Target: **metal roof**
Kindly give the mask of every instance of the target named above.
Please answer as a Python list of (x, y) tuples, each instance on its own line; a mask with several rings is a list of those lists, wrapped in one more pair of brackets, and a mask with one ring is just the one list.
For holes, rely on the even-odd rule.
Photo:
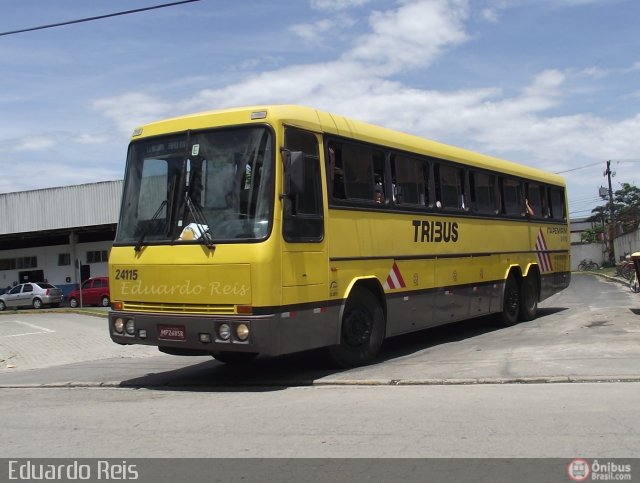
[(121, 180), (95, 183), (0, 194), (0, 235), (5, 234), (22, 233), (118, 223), (118, 219), (123, 181)]

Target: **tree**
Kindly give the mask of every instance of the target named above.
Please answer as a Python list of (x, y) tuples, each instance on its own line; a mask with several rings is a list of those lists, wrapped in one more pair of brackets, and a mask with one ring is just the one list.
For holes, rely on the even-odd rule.
[[(640, 188), (628, 183), (621, 183), (621, 188), (614, 192), (613, 209), (614, 217), (617, 225), (621, 227), (624, 233), (633, 231), (637, 229), (640, 222)], [(587, 221), (604, 222), (609, 214), (609, 204), (596, 207), (592, 211), (592, 215)]]
[(602, 241), (602, 237), (604, 232), (604, 226), (595, 226), (597, 227), (585, 230), (580, 234), (582, 243), (586, 243), (588, 244), (595, 243), (598, 241)]

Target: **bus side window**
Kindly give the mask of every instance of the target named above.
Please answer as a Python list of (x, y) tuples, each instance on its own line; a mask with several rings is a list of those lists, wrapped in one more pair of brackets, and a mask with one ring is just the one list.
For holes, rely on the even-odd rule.
[(429, 165), (424, 161), (400, 155), (393, 154), (391, 157), (392, 169), (395, 188), (395, 200), (397, 204), (409, 204), (425, 206), (429, 203), (428, 195)]
[(496, 189), (496, 177), (485, 173), (471, 172), (469, 175), (470, 193), (473, 209), (478, 212), (496, 214), (498, 210), (498, 203)]
[(329, 143), (327, 149), (327, 158), (328, 162), (327, 171), (328, 175), (327, 176), (328, 189), (330, 197), (334, 199), (346, 199), (345, 191), (342, 155), (342, 145), (337, 143)]
[(525, 207), (522, 195), (521, 184), (518, 180), (507, 178), (502, 178), (500, 183), (501, 187), (502, 209), (503, 214), (510, 215), (523, 215)]
[(435, 165), (436, 207), (459, 209), (466, 208), (464, 196), (464, 172), (459, 168), (451, 166), (441, 165)]
[(526, 183), (526, 199), (529, 208), (531, 212), (529, 216), (540, 217), (545, 217), (544, 213), (542, 197), (542, 188), (539, 184), (535, 183)]
[(342, 157), (341, 157), (343, 172), (346, 198), (357, 201), (364, 201), (372, 203), (377, 203), (386, 199), (384, 174), (385, 170), (385, 157), (383, 152), (363, 145), (345, 143), (340, 145), (335, 144), (341, 148), (335, 151), (341, 151)]
[(562, 189), (556, 188), (548, 188), (549, 205), (551, 216), (554, 220), (564, 220), (566, 217), (564, 205), (564, 193)]

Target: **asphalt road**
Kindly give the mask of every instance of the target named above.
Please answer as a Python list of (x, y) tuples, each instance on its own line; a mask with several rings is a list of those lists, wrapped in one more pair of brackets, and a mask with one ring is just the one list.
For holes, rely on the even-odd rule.
[[(544, 303), (538, 319), (506, 329), (495, 328), (489, 319), (481, 319), (388, 340), (374, 365), (345, 371), (332, 370), (317, 351), (274, 358), (263, 358), (243, 368), (229, 368), (209, 358), (183, 358), (159, 354), (155, 349), (141, 346), (121, 347), (109, 342), (105, 318), (62, 312), (0, 314), (0, 427), (0, 455), (6, 458), (107, 458), (141, 465), (141, 481), (184, 481), (185, 473), (175, 473), (188, 464), (189, 481), (501, 481), (567, 481), (567, 465), (579, 457), (605, 462), (612, 458), (632, 458), (640, 456), (640, 420), (636, 414), (640, 403), (640, 295), (632, 294), (621, 285), (588, 275), (576, 275), (570, 288)], [(439, 465), (439, 460), (418, 460), (400, 465), (376, 458), (445, 458), (439, 474), (421, 464)], [(555, 458), (551, 460), (509, 460), (498, 469), (482, 466), (501, 462), (483, 458)], [(296, 464), (297, 458), (371, 458), (375, 460), (313, 460)], [(463, 476), (453, 477), (455, 468), (469, 470)], [(219, 460), (182, 460), (178, 458), (223, 458)], [(258, 460), (254, 458), (296, 458), (292, 460)], [(640, 467), (634, 459), (633, 474), (640, 474)], [(7, 470), (0, 461), (0, 482)], [(456, 462), (450, 458), (481, 458)]]

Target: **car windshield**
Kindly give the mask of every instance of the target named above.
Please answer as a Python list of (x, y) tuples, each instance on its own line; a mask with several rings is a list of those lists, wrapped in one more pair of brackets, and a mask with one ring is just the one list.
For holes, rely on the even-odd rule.
[(213, 130), (138, 141), (130, 145), (125, 176), (123, 200), (115, 244), (133, 244), (136, 248), (149, 243), (212, 243), (266, 238), (269, 232), (273, 201), (273, 144), (271, 132), (264, 126)]

